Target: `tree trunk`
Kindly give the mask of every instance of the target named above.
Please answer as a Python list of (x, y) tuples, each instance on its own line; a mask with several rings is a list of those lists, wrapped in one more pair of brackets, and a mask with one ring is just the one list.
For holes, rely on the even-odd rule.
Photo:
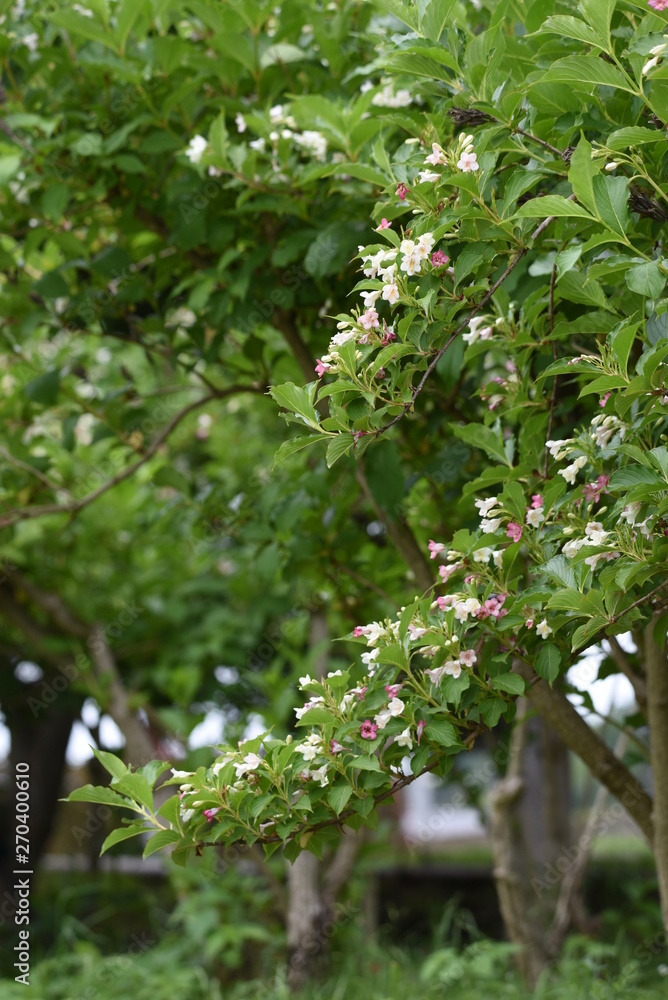
[(665, 649), (656, 642), (653, 634), (659, 615), (652, 619), (647, 627), (644, 636), (644, 662), (647, 686), (647, 702), (650, 737), (650, 758), (652, 770), (653, 794), (653, 812), (654, 830), (653, 847), (657, 871), (662, 914), (664, 926), (668, 934), (668, 660)]
[(518, 964), (528, 986), (533, 990), (541, 972), (553, 956), (547, 941), (547, 933), (552, 921), (555, 903), (545, 877), (570, 839), (568, 756), (566, 748), (540, 717), (529, 715), (528, 703), (522, 699), (518, 704), (518, 715), (510, 745), (510, 758), (506, 776), (498, 782), (492, 796), (491, 831), (495, 867), (494, 872), (502, 914), (510, 940), (520, 947)]

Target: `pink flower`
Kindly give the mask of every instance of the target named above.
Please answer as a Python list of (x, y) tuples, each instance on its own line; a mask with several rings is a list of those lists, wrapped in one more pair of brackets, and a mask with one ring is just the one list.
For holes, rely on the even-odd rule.
[(359, 430), (353, 433), (353, 439), (355, 444), (364, 436), (366, 436), (367, 432), (368, 431), (363, 430)]
[(590, 484), (586, 484), (583, 488), (583, 494), (586, 500), (596, 503), (600, 500), (601, 493), (606, 493), (610, 492), (606, 488), (609, 482), (609, 476), (602, 475), (597, 478), (596, 483)]
[(401, 201), (405, 200), (408, 193), (408, 189), (405, 184), (399, 183), (396, 189), (396, 194)]
[(541, 495), (537, 494), (532, 496), (532, 501), (531, 506), (533, 509), (537, 509), (543, 506), (543, 500)]
[(518, 523), (514, 522), (510, 522), (507, 527), (506, 534), (514, 543), (519, 542), (522, 536), (522, 527)]
[(362, 636), (366, 634), (367, 626), (356, 626), (353, 631), (353, 637), (357, 638)]
[(379, 327), (380, 324), (378, 314), (374, 307), (370, 307), (361, 315), (360, 320), (361, 325), (367, 330)]
[(393, 330), (385, 325), (383, 335), (381, 341), (382, 346), (386, 346), (392, 342), (396, 341), (396, 335)]
[(336, 753), (341, 752), (344, 748), (339, 742), (334, 739), (332, 739), (330, 743), (330, 749), (332, 753)]
[(332, 366), (318, 358), (316, 368), (315, 366), (315, 371), (319, 378), (323, 376), (326, 372), (330, 370)]
[(479, 167), (476, 154), (475, 152), (470, 153), (462, 152), (456, 166), (464, 172), (470, 172), (477, 171)]
[(443, 582), (445, 583), (449, 580), (450, 576), (460, 568), (460, 564), (454, 564), (446, 566), (444, 565), (439, 566), (439, 574)]
[(212, 823), (216, 814), (220, 811), (220, 806), (215, 808), (211, 808), (203, 810), (203, 814), (208, 823)]
[(611, 393), (610, 392), (606, 392), (603, 397), (599, 400), (599, 407), (604, 408), (607, 402), (611, 395)]
[(424, 730), (426, 726), (426, 722), (422, 720), (417, 723), (416, 729), (417, 731), (417, 742), (419, 746), (421, 739)]
[(436, 250), (432, 255), (431, 262), (434, 267), (440, 267), (445, 265), (449, 261), (449, 257), (441, 250)]
[(378, 728), (376, 724), (367, 719), (368, 720), (363, 721), (360, 728), (360, 734), (363, 739), (372, 740), (376, 737)]
[(356, 697), (358, 701), (362, 701), (368, 689), (367, 686), (363, 686), (357, 691), (356, 692)]
[(471, 667), (475, 664), (477, 659), (476, 654), (473, 650), (464, 650), (460, 652), (459, 659), (460, 664)]
[(391, 224), (386, 218), (382, 218), (377, 230), (383, 230), (389, 228), (391, 228)]
[(668, 9), (668, 0), (648, 0), (648, 5), (657, 11), (663, 11)]
[(397, 697), (402, 687), (402, 684), (396, 684), (394, 685), (385, 685), (385, 690), (388, 696), (388, 699), (391, 700)]
[(528, 629), (534, 628), (533, 627), (534, 623), (534, 619), (527, 619), (525, 624)]
[(465, 576), (464, 581), (466, 584), (471, 582), (475, 580), (476, 578), (474, 574), (470, 574), (470, 575)]
[(430, 539), (428, 545), (428, 549), (431, 554), (431, 560), (435, 559), (441, 552), (445, 551), (446, 547), (444, 543), (438, 543)]

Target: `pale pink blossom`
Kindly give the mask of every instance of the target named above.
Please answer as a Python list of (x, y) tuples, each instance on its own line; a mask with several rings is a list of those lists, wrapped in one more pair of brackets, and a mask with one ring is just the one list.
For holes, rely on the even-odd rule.
[(428, 549), (431, 555), (430, 557), (432, 560), (436, 558), (441, 553), (446, 550), (446, 545), (443, 543), (438, 543), (430, 539), (428, 545)]
[(459, 657), (459, 663), (468, 667), (472, 667), (476, 663), (477, 659), (476, 653), (472, 650), (461, 650)]
[(470, 172), (477, 171), (479, 167), (476, 154), (475, 152), (468, 153), (466, 152), (462, 152), (456, 166), (464, 172)]
[(445, 155), (444, 151), (440, 145), (436, 143), (432, 143), (432, 153), (425, 158), (425, 162), (434, 166), (439, 165), (445, 165), (447, 161)]
[(363, 721), (360, 728), (360, 734), (363, 739), (372, 740), (376, 738), (378, 726), (374, 723), (367, 719), (368, 720)]
[(316, 366), (315, 371), (319, 378), (323, 376), (327, 372), (331, 370), (332, 366), (328, 363), (319, 358), (318, 357)]
[(372, 307), (367, 309), (360, 317), (360, 322), (364, 329), (369, 330), (380, 327), (378, 314), (375, 308)]
[(516, 543), (519, 542), (522, 536), (522, 527), (518, 523), (514, 522), (509, 522), (507, 527), (506, 534), (512, 541)]
[(391, 228), (391, 223), (387, 219), (383, 217), (378, 227), (377, 226), (377, 230), (383, 230), (389, 228)]

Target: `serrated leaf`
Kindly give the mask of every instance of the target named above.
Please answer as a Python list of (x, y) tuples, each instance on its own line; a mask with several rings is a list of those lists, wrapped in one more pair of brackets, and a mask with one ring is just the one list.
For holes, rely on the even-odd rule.
[(561, 661), (561, 654), (557, 646), (552, 643), (544, 643), (538, 650), (534, 663), (534, 668), (537, 674), (551, 685), (559, 674), (559, 669)]
[(130, 825), (132, 826), (121, 827), (114, 830), (106, 837), (100, 849), (100, 855), (104, 854), (107, 850), (116, 844), (132, 838), (141, 834), (148, 832), (150, 828), (148, 828), (143, 825)]
[(326, 455), (326, 461), (328, 468), (331, 468), (338, 460), (349, 452), (353, 446), (353, 440), (351, 435), (343, 433), (331, 439), (328, 445)]
[(546, 196), (533, 199), (520, 207), (512, 218), (532, 218), (541, 219), (553, 216), (558, 217), (570, 217), (581, 218), (591, 221), (596, 221), (582, 206), (560, 195), (546, 195)]
[(145, 847), (143, 853), (143, 858), (145, 859), (155, 853), (159, 850), (167, 846), (176, 842), (181, 839), (180, 834), (175, 830), (169, 830), (165, 829), (158, 832), (150, 838)]
[(351, 797), (353, 790), (351, 786), (347, 784), (336, 785), (330, 789), (327, 795), (327, 800), (337, 816), (342, 812)]

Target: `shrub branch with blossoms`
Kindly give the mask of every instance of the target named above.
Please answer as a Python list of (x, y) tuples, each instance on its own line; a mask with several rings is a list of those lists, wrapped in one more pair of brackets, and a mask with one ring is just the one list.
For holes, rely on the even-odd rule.
[[(309, 700), (295, 711), (298, 738), (265, 733), (192, 773), (173, 773), (180, 792), (154, 814), (151, 802), (139, 800), (140, 818), (127, 835), (162, 826), (151, 844), (174, 843), (176, 860), (205, 845), (241, 841), (284, 849), (290, 859), (306, 848), (318, 854), (341, 827), (375, 823), (378, 803), (428, 769), (444, 776), (483, 730), (514, 718), (516, 700), (540, 683), (563, 689), (570, 666), (608, 635), (645, 632), (660, 649), (668, 632), (668, 306), (663, 222), (668, 208), (666, 47), (668, 15), (659, 0), (584, 0), (577, 10), (556, 1), (497, 18), (481, 12), (483, 31), (458, 6), (434, 0), (426, 5), (379, 4), (405, 25), (383, 57), (389, 72), (414, 75), (413, 92), (430, 110), (415, 113), (403, 99), (393, 107), (407, 136), (388, 148), (378, 139), (370, 154), (384, 181), (367, 244), (359, 247), (361, 280), (350, 290), (358, 304), (333, 318), (337, 328), (317, 360), (316, 379), (304, 387), (289, 383), (269, 390), (288, 418), (311, 432), (282, 446), (281, 457), (326, 442), (327, 465), (357, 461), (383, 437), (434, 422), (484, 457), (484, 468), (465, 484), (460, 507), (465, 528), (432, 538), (426, 547), (434, 563), (434, 588), (383, 621), (359, 625), (347, 639), (365, 648), (349, 669), (300, 683)], [(122, 771), (109, 787), (117, 805), (135, 803), (141, 773)], [(459, 406), (444, 407), (439, 382), (449, 384)], [(87, 787), (72, 798), (96, 794)]]

